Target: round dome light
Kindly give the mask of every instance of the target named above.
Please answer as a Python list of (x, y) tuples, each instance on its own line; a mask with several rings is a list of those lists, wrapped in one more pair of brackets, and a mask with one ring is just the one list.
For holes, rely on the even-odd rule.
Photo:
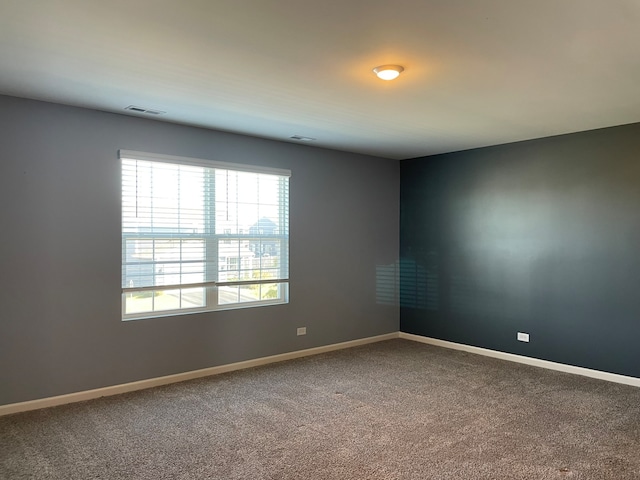
[(385, 80), (392, 80), (398, 77), (400, 73), (404, 71), (404, 67), (397, 65), (384, 65), (376, 67), (373, 71), (380, 79)]

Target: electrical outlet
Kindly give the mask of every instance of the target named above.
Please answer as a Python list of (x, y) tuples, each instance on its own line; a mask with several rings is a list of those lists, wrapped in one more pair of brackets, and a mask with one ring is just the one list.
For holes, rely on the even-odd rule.
[(529, 335), (528, 333), (518, 332), (517, 335), (517, 340), (523, 342), (529, 342)]
[(306, 335), (306, 327), (298, 327), (297, 330), (297, 336)]

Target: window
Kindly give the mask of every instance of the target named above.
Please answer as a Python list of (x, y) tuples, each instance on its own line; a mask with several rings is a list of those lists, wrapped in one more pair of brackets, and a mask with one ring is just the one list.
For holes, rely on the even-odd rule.
[(124, 320), (233, 308), (288, 303), (288, 237), (289, 171), (120, 150), (122, 177), (122, 307)]

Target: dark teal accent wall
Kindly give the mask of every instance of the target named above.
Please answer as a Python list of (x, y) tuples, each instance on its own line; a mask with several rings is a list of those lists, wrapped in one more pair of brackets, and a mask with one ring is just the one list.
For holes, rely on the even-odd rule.
[[(401, 166), (401, 331), (495, 350), (631, 376), (640, 376), (640, 123), (631, 125), (402, 161)], [(530, 333), (529, 344), (516, 341), (517, 331)]]

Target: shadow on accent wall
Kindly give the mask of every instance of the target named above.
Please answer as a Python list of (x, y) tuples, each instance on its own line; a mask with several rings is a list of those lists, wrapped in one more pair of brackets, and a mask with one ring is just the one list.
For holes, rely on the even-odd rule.
[[(402, 307), (430, 312), (437, 312), (458, 316), (499, 320), (522, 321), (528, 319), (531, 297), (531, 288), (527, 263), (522, 265), (514, 260), (509, 252), (502, 252), (498, 255), (491, 255), (487, 252), (468, 252), (450, 251), (442, 255), (433, 248), (422, 252), (414, 252), (413, 256), (403, 258), (395, 265), (378, 266), (377, 275), (377, 293), (378, 303), (390, 303), (392, 298)], [(393, 288), (399, 288), (396, 299)], [(511, 270), (506, 270), (505, 265), (511, 266)]]
[(378, 304), (387, 305), (398, 305), (402, 307), (431, 310), (435, 311), (439, 309), (440, 297), (440, 277), (438, 269), (437, 254), (432, 251), (428, 256), (427, 266), (420, 265), (417, 260), (412, 258), (406, 258), (392, 264), (376, 266), (376, 298)]

